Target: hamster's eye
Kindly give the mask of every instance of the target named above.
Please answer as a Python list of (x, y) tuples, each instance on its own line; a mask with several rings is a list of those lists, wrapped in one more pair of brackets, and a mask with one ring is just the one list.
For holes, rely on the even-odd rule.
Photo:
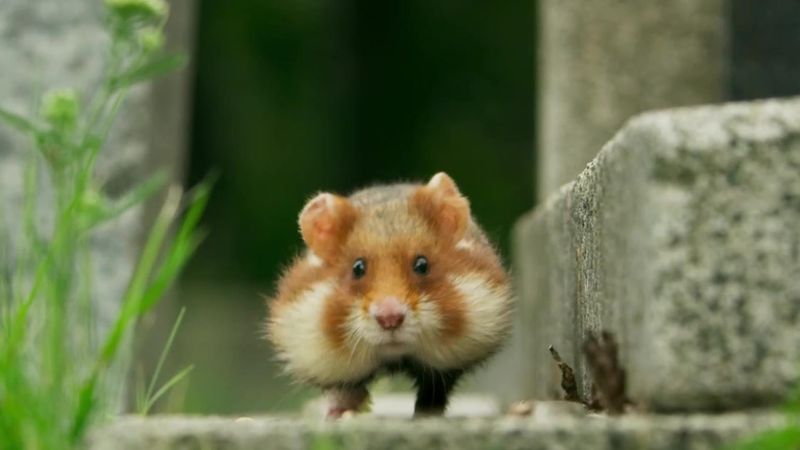
[(366, 262), (364, 258), (357, 258), (353, 264), (352, 268), (352, 272), (355, 279), (360, 279), (365, 275), (367, 267)]
[(424, 256), (417, 256), (413, 262), (413, 268), (414, 272), (420, 275), (427, 275), (429, 268), (428, 259)]

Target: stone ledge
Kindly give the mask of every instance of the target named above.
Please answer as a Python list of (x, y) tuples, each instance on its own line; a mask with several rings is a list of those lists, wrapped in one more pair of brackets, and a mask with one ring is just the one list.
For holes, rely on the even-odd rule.
[(552, 449), (632, 450), (637, 449), (713, 449), (755, 432), (781, 426), (786, 423), (783, 417), (773, 413), (753, 412), (716, 415), (664, 416), (654, 415), (635, 415), (613, 418), (598, 416), (573, 417), (566, 415), (497, 418), (491, 419), (381, 419), (363, 416), (334, 423), (314, 420), (275, 417), (241, 418), (167, 416), (150, 418), (126, 417), (91, 434), (90, 450), (163, 450), (170, 449), (193, 450), (283, 449), (288, 450), (311, 449), (325, 450), (346, 449), (428, 449), (432, 448), (473, 449), (517, 449), (521, 448)]
[[(496, 417), (500, 412), (500, 407), (496, 398), (492, 396), (472, 393), (456, 393), (449, 401), (445, 416), (462, 418), (471, 417)], [(371, 396), (370, 403), (370, 415), (378, 417), (401, 418), (411, 418), (413, 414), (416, 394), (410, 393), (383, 393)], [(308, 418), (323, 418), (327, 409), (327, 399), (322, 396), (308, 402), (303, 409), (303, 415)]]
[(800, 375), (800, 160), (800, 99), (789, 99), (669, 110), (641, 115), (628, 122), (572, 184), (568, 184), (535, 211), (520, 220), (515, 231), (516, 272), (520, 296), (514, 342), (498, 367), (515, 378), (502, 393), (508, 401), (520, 398), (552, 398), (559, 393), (559, 377), (546, 348), (552, 343), (575, 369), (584, 395), (591, 384), (579, 349), (589, 334), (606, 328), (617, 337), (628, 376), (630, 398), (654, 411), (690, 411), (732, 409), (780, 402)]

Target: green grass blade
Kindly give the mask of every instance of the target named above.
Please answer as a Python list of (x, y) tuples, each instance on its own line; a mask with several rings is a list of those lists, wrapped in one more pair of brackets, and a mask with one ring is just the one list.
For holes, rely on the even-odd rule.
[[(172, 246), (167, 246), (165, 260), (167, 264), (163, 264), (152, 282), (154, 268), (161, 250), (164, 246), (170, 226), (175, 220), (180, 202), (180, 191), (177, 187), (170, 190), (160, 213), (155, 221), (124, 298), (121, 312), (103, 346), (91, 375), (81, 391), (81, 401), (75, 417), (72, 436), (77, 438), (83, 434), (93, 405), (96, 386), (102, 370), (110, 364), (116, 354), (123, 337), (136, 318), (152, 306), (178, 274), (197, 245), (195, 230), (208, 198), (208, 185), (201, 185), (193, 197), (181, 223), (178, 234)], [(159, 397), (160, 389), (153, 397)]]
[(7, 110), (3, 108), (0, 108), (0, 120), (12, 127), (22, 132), (36, 134), (40, 133), (39, 128), (30, 120), (20, 115)]
[(194, 367), (193, 365), (189, 365), (175, 375), (166, 382), (149, 400), (146, 404), (144, 409), (141, 415), (146, 415), (151, 407), (167, 392), (176, 384), (181, 381), (190, 374)]
[(159, 170), (152, 176), (142, 183), (132, 189), (120, 198), (114, 202), (114, 206), (112, 210), (112, 215), (104, 219), (109, 221), (130, 208), (143, 202), (162, 189), (166, 185), (168, 180), (165, 170)]
[(90, 378), (80, 389), (78, 397), (78, 404), (74, 419), (69, 433), (70, 442), (74, 444), (78, 442), (82, 437), (87, 426), (96, 401), (95, 392), (99, 376), (99, 372), (95, 370)]
[(117, 90), (125, 88), (141, 82), (149, 80), (169, 72), (182, 68), (187, 63), (187, 57), (181, 53), (176, 55), (159, 55), (142, 65), (121, 74), (111, 80), (111, 85), (113, 90)]
[(103, 370), (110, 365), (129, 326), (135, 321), (140, 309), (138, 303), (146, 287), (147, 280), (151, 272), (167, 234), (170, 225), (175, 218), (180, 201), (181, 192), (179, 188), (173, 188), (169, 192), (160, 213), (157, 217), (149, 235), (124, 298), (121, 310), (109, 334), (104, 343), (90, 375), (80, 390), (78, 406), (75, 412), (71, 429), (70, 437), (74, 443), (83, 435), (95, 402), (95, 390)]
[(167, 177), (165, 171), (158, 171), (157, 173), (146, 180), (129, 191), (120, 198), (113, 202), (110, 207), (102, 207), (99, 212), (90, 211), (86, 211), (87, 221), (83, 224), (83, 228), (87, 230), (112, 220), (116, 218), (133, 207), (145, 201), (165, 186), (167, 181)]
[(199, 245), (202, 240), (201, 236), (191, 235), (188, 242), (184, 241), (176, 242), (171, 251), (169, 256), (159, 268), (154, 276), (152, 281), (142, 296), (139, 306), (142, 313), (150, 309), (164, 294), (174, 281), (179, 273), (182, 271), (189, 259)]
[[(173, 325), (167, 340), (161, 353), (149, 385), (144, 396), (144, 405), (151, 404), (152, 395), (157, 381), (159, 377), (166, 358), (174, 342), (178, 329), (179, 329), (185, 314), (185, 307), (182, 307)], [(145, 416), (148, 408), (144, 408), (140, 413)]]
[[(21, 344), (28, 329), (28, 315), (31, 307), (38, 296), (43, 283), (48, 273), (48, 268), (51, 262), (50, 254), (48, 254), (38, 265), (31, 288), (26, 297), (21, 301), (8, 329), (8, 335), (7, 340), (3, 346), (7, 352), (11, 352), (21, 349)], [(15, 353), (8, 353), (4, 352), (3, 358), (13, 358)]]
[(163, 262), (154, 276), (151, 284), (143, 294), (140, 307), (143, 311), (150, 308), (154, 302), (158, 300), (169, 287), (172, 281), (183, 268), (202, 240), (202, 236), (196, 232), (200, 219), (209, 199), (212, 180), (207, 180), (196, 187), (190, 194), (188, 209)]
[(179, 237), (189, 233), (196, 229), (200, 219), (205, 209), (210, 197), (211, 190), (216, 180), (216, 176), (212, 175), (202, 182), (189, 192), (189, 208), (186, 214), (186, 217), (178, 233)]
[(181, 195), (180, 189), (176, 187), (170, 189), (161, 211), (157, 217), (145, 245), (123, 301), (122, 313), (118, 318), (111, 335), (104, 346), (101, 358), (108, 361), (113, 357), (123, 332), (130, 321), (134, 319), (136, 314), (140, 312), (140, 302), (143, 294), (147, 288), (147, 282), (151, 275), (168, 232), (170, 225), (176, 217)]

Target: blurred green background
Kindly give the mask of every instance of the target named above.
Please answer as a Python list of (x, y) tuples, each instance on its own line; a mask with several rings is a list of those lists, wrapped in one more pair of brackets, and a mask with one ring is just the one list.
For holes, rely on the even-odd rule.
[(534, 3), (528, 0), (486, 3), (451, 0), (428, 1), (210, 0), (200, 2), (195, 59), (196, 70), (188, 182), (193, 185), (214, 169), (220, 174), (206, 219), (208, 237), (183, 280), (175, 301), (150, 324), (142, 345), (150, 360), (158, 353), (178, 305), (187, 306), (187, 316), (169, 362), (172, 370), (191, 362), (196, 366), (188, 384), (173, 392), (173, 406), (162, 404), (162, 410), (178, 409), (200, 413), (247, 413), (296, 409), (315, 392), (293, 384), (281, 375), (261, 334), (266, 311), (264, 295), (269, 295), (282, 266), (302, 247), (295, 220), (305, 200), (319, 189), (345, 193), (371, 183), (426, 179), (439, 170), (450, 173), (471, 201), (473, 212), (507, 256), (510, 228), (518, 216), (532, 207), (534, 196)]

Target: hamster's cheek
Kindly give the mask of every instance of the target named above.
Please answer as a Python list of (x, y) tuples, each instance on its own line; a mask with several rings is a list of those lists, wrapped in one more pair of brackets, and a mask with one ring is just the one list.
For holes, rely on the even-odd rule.
[(441, 347), (453, 341), (463, 334), (466, 316), (465, 305), (462, 295), (447, 278), (441, 278), (433, 281), (420, 292), (420, 299), (415, 308), (415, 314), (418, 320), (418, 327), (423, 336), (427, 341), (427, 347)]
[[(363, 379), (377, 368), (377, 361), (364, 347), (348, 348), (345, 330), (347, 310), (344, 304), (337, 299), (335, 285), (332, 281), (319, 281), (298, 295), (294, 300), (283, 305), (274, 315), (270, 327), (270, 335), (279, 350), (279, 357), (286, 362), (287, 371), (302, 380), (320, 384), (334, 384)], [(343, 314), (342, 322), (335, 322), (339, 314)]]
[(477, 360), (494, 351), (505, 339), (510, 331), (512, 301), (510, 287), (505, 283), (497, 284), (480, 272), (475, 272), (452, 276), (450, 280), (460, 294), (464, 302), (465, 320), (465, 330), (457, 344), (459, 353), (467, 360)]
[(440, 369), (445, 369), (459, 366), (462, 360), (458, 353), (458, 344), (465, 329), (465, 318), (464, 301), (460, 294), (449, 281), (443, 280), (424, 292), (416, 309), (416, 319), (418, 330), (418, 338), (415, 355), (419, 360), (429, 366)]
[(496, 350), (506, 337), (510, 329), (511, 317), (510, 313), (511, 305), (510, 289), (504, 284), (499, 285), (490, 281), (480, 273), (475, 272), (450, 276), (448, 280), (453, 291), (447, 290), (449, 296), (435, 299), (431, 304), (436, 306), (436, 311), (430, 313), (431, 318), (438, 316), (439, 333), (425, 332), (420, 347), (420, 359), (433, 367), (441, 369), (458, 368), (483, 360)]

